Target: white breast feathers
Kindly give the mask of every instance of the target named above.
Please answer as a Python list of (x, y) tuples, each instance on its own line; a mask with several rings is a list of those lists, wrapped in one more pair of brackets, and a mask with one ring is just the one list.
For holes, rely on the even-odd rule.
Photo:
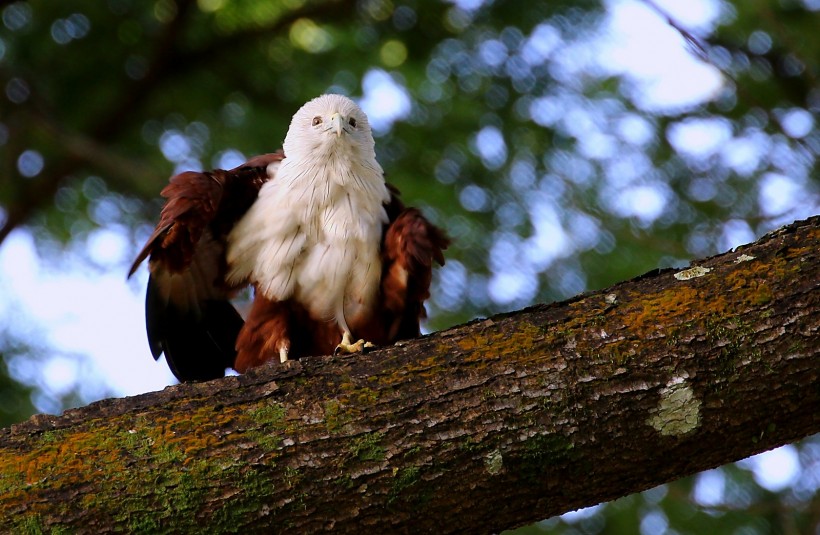
[(387, 220), (384, 203), (390, 198), (379, 169), (365, 169), (341, 158), (317, 163), (310, 166), (299, 166), (286, 158), (279, 169), (276, 178), (263, 186), (258, 199), (230, 234), (228, 252), (229, 282), (251, 281), (267, 298), (280, 301), (295, 298), (305, 306), (316, 319), (336, 319), (343, 324), (345, 317), (353, 317), (371, 306), (377, 292), (381, 274), (380, 247), (382, 229)]

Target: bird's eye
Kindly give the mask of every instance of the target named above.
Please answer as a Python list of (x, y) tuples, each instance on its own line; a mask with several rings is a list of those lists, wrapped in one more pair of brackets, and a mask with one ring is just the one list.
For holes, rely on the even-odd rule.
[(355, 128), (357, 124), (357, 122), (355, 118), (351, 117), (348, 122), (350, 126)]
[(321, 124), (322, 123), (322, 119), (321, 116), (315, 116), (312, 121), (312, 125), (315, 126), (317, 126)]

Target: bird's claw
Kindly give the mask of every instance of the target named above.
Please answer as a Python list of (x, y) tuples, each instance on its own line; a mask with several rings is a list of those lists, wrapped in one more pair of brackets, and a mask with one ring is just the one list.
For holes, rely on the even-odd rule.
[(341, 353), (347, 354), (360, 353), (364, 353), (369, 349), (375, 347), (374, 343), (360, 339), (356, 342), (352, 342), (350, 333), (344, 332), (342, 341), (338, 344), (334, 350), (334, 355), (337, 355)]

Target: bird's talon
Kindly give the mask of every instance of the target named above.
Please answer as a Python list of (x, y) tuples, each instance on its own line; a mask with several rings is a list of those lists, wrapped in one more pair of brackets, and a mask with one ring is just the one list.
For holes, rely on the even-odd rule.
[(349, 333), (344, 333), (342, 341), (338, 344), (334, 350), (334, 355), (337, 355), (341, 353), (349, 354), (358, 353), (363, 353), (368, 349), (376, 346), (370, 342), (366, 342), (365, 340), (361, 339), (353, 343)]

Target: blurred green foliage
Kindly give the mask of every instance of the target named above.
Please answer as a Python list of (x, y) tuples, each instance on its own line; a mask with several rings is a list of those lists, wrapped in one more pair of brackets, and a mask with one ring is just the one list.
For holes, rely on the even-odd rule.
[[(159, 210), (158, 191), (176, 169), (219, 166), (278, 148), (294, 111), (305, 101), (328, 90), (363, 98), (382, 120), (377, 128), (377, 153), (389, 177), (410, 204), (420, 205), (455, 238), (446, 267), (437, 274), (429, 328), (436, 329), (535, 302), (555, 300), (730, 248), (780, 225), (819, 211), (818, 154), (820, 7), (815, 0), (736, 2), (703, 0), (694, 4), (715, 14), (692, 29), (663, 10), (668, 3), (572, 0), (532, 1), (266, 0), (84, 0), (69, 2), (0, 1), (0, 241), (22, 225), (34, 233), (44, 261), (57, 265), (66, 249), (79, 250), (97, 228), (117, 229), (136, 248), (146, 237)], [(694, 478), (617, 501), (588, 516), (551, 520), (522, 533), (655, 533), (653, 526), (677, 533), (803, 533), (816, 531), (820, 514), (815, 499), (788, 488), (780, 493), (762, 492), (746, 468), (722, 468), (724, 479), (754, 497), (737, 503), (725, 500), (709, 509), (692, 502)], [(712, 92), (693, 101), (663, 105), (649, 99), (647, 85), (606, 58), (614, 13), (628, 3), (636, 14), (657, 16), (722, 81)], [(37, 389), (14, 382), (2, 366), (2, 426), (20, 420), (33, 411), (28, 396)], [(35, 343), (8, 325), (0, 342), (5, 364), (21, 359)], [(802, 466), (817, 468), (817, 442), (807, 441), (800, 448)]]

